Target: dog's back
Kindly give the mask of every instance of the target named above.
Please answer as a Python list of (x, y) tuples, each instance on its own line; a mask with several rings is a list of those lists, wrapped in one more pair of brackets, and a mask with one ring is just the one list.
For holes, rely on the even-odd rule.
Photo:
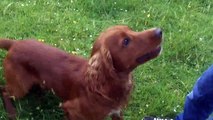
[[(18, 98), (23, 97), (29, 90), (32, 86), (36, 84), (41, 86), (52, 90), (60, 97), (67, 100), (70, 95), (63, 91), (69, 91), (68, 88), (71, 89), (73, 84), (67, 82), (71, 82), (78, 85), (78, 81), (76, 78), (80, 78), (78, 79), (81, 80), (81, 76), (84, 76), (82, 71), (87, 62), (86, 60), (76, 56), (68, 54), (63, 51), (58, 49), (33, 40), (12, 41), (8, 40), (0, 40), (0, 47), (9, 51), (4, 61), (4, 66), (5, 76), (7, 81), (6, 83), (7, 87), (6, 88), (10, 94), (10, 95), (14, 96)], [(74, 83), (71, 78), (75, 78), (75, 81)], [(70, 85), (69, 87), (65, 85)]]

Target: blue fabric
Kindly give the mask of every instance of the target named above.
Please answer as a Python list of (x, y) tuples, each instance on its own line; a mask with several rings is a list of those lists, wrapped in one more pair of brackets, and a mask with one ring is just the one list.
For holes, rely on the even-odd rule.
[(193, 91), (187, 95), (185, 102), (184, 109), (184, 111), (176, 117), (176, 120), (204, 120), (208, 119), (209, 115), (213, 112), (213, 65), (207, 69), (197, 81), (195, 85), (194, 86)]

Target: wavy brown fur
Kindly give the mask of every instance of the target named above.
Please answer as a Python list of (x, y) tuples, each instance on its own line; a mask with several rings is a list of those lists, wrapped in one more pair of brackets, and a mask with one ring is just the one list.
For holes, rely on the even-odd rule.
[[(8, 49), (8, 53), (4, 61), (4, 69), (6, 82), (6, 86), (5, 86), (8, 97), (13, 96), (16, 98), (21, 98), (25, 96), (34, 85), (40, 85), (42, 88), (52, 90), (57, 96), (61, 98), (63, 103), (61, 107), (64, 111), (68, 120), (104, 120), (109, 114), (112, 118), (112, 120), (123, 120), (121, 109), (126, 106), (133, 86), (131, 71), (139, 65), (153, 58), (157, 57), (158, 53), (149, 55), (149, 58), (144, 59), (141, 63), (136, 61), (142, 56), (146, 55), (161, 45), (161, 37), (156, 33), (156, 29), (151, 29), (140, 32), (134, 32), (126, 26), (115, 26), (108, 29), (100, 35), (94, 44), (90, 59), (87, 60), (78, 56), (72, 55), (53, 47), (44, 44), (35, 40), (24, 40), (18, 41), (0, 40), (0, 48)], [(124, 40), (128, 38), (130, 40), (128, 45), (124, 44)]]

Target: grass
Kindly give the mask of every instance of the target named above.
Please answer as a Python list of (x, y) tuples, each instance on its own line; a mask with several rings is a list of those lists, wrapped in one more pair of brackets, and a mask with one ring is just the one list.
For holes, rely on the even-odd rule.
[[(193, 0), (189, 1), (183, 0), (130, 0), (126, 1), (122, 0), (68, 0), (64, 1), (56, 0), (1, 0), (0, 5), (0, 38), (24, 39), (29, 38), (36, 38), (71, 53), (74, 52), (85, 57), (89, 57), (92, 44), (100, 32), (110, 26), (118, 24), (124, 24), (129, 26), (138, 31), (153, 27), (161, 27), (164, 31), (164, 50), (162, 55), (158, 58), (139, 67), (134, 71), (135, 87), (129, 105), (125, 110), (124, 115), (126, 120), (140, 120), (145, 116), (154, 116), (173, 117), (183, 110), (184, 99), (187, 94), (192, 88), (196, 80), (202, 73), (205, 69), (213, 63), (213, 26), (213, 8), (213, 4), (212, 0)], [(58, 108), (59, 100), (48, 92), (41, 98), (35, 95), (29, 95), (23, 99), (15, 101), (19, 113), (18, 120), (54, 120), (63, 119), (63, 112)], [(6, 119), (6, 114), (3, 108), (2, 102), (0, 100), (0, 119)], [(0, 75), (1, 83), (4, 83), (2, 67), (0, 65)], [(0, 51), (0, 56), (1, 64), (5, 55), (5, 51)]]

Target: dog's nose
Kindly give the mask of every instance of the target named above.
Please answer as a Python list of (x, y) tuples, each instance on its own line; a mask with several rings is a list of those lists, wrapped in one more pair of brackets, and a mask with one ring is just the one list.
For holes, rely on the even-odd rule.
[(161, 29), (160, 28), (156, 28), (155, 33), (156, 36), (160, 38), (162, 38), (162, 34), (163, 34)]

